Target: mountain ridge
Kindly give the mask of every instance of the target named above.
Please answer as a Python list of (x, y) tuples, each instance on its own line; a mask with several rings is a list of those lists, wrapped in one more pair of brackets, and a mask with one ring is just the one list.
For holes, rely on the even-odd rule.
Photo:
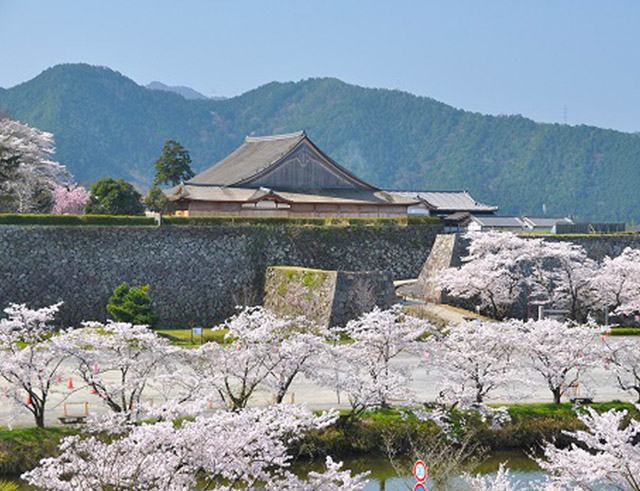
[(208, 99), (210, 98), (190, 87), (180, 85), (172, 86), (163, 83), (158, 81), (152, 81), (144, 86), (145, 88), (153, 90), (158, 90), (176, 93), (189, 100), (201, 100)]
[(456, 108), (431, 98), (396, 90), (360, 87), (329, 77), (311, 78), (295, 82), (270, 82), (232, 98), (190, 100), (171, 92), (145, 88), (117, 71), (85, 64), (66, 64), (49, 68), (27, 82), (0, 91), (0, 107), (18, 119), (55, 133), (59, 160), (67, 165), (82, 183), (107, 175), (129, 179), (142, 187), (150, 184), (154, 163), (165, 139), (177, 139), (191, 151), (196, 171), (204, 169), (234, 149), (248, 134), (263, 135), (305, 129), (314, 141), (341, 164), (372, 184), (391, 189), (468, 189), (478, 200), (498, 205), (504, 213), (541, 214), (544, 205), (551, 214), (564, 215), (573, 214), (581, 218), (608, 220), (636, 220), (640, 217), (631, 200), (640, 182), (640, 134), (583, 125), (569, 126), (556, 123), (539, 123), (520, 115), (485, 115)]

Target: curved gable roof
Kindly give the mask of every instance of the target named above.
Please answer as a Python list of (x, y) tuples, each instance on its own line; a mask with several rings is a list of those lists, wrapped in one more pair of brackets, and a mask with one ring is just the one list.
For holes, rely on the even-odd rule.
[(216, 164), (195, 176), (187, 184), (197, 186), (238, 186), (249, 185), (252, 181), (271, 173), (293, 153), (301, 144), (305, 144), (318, 155), (323, 165), (355, 187), (370, 190), (378, 189), (363, 181), (338, 164), (322, 151), (309, 139), (304, 131), (294, 133), (260, 137), (247, 136), (243, 144)]
[(242, 145), (217, 163), (197, 175), (186, 183), (194, 185), (231, 186), (237, 183), (248, 179), (265, 170), (278, 161), (296, 147), (305, 137), (304, 131), (267, 137), (246, 137)]

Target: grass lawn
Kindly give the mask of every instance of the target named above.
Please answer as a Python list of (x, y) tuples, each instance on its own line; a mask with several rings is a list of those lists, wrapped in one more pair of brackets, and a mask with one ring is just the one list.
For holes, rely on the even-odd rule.
[(221, 344), (225, 344), (229, 341), (224, 339), (228, 331), (227, 329), (215, 329), (205, 328), (203, 331), (203, 336), (193, 336), (193, 343), (190, 329), (160, 329), (155, 331), (160, 335), (170, 340), (172, 344), (180, 346), (191, 347), (197, 346), (203, 343), (212, 341)]
[(615, 326), (611, 328), (610, 335), (615, 336), (640, 335), (640, 327), (629, 327), (619, 326)]
[(61, 438), (78, 433), (78, 429), (67, 427), (50, 427), (44, 429), (33, 427), (19, 428), (11, 430), (0, 428), (0, 476), (15, 476), (35, 467), (42, 458), (48, 457), (56, 454), (58, 444)]
[[(544, 416), (562, 416), (575, 417), (574, 405), (568, 401), (559, 405), (551, 403), (529, 403), (513, 404), (495, 405), (498, 407), (502, 406), (507, 407), (510, 415), (515, 418), (537, 417)], [(625, 409), (632, 413), (636, 413), (635, 406), (631, 403), (617, 401), (595, 402), (588, 405), (599, 412), (605, 412), (612, 409), (620, 410)]]

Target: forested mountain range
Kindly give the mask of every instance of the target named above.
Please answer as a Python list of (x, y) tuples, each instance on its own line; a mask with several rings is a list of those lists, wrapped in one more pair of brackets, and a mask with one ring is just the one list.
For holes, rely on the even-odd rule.
[(183, 86), (170, 86), (158, 81), (153, 81), (146, 85), (145, 84), (145, 88), (156, 90), (161, 90), (175, 93), (182, 96), (186, 99), (208, 99), (208, 97), (201, 93), (189, 87)]
[(52, 66), (33, 79), (9, 89), (0, 89), (0, 109), (18, 119), (56, 134), (57, 159), (66, 164), (82, 184), (104, 176), (123, 177), (144, 188), (151, 184), (153, 165), (166, 139), (176, 139), (190, 150), (196, 172), (207, 167), (239, 145), (247, 134), (262, 135), (305, 129), (313, 141), (344, 166), (375, 185), (389, 189), (467, 189), (480, 200), (499, 205), (502, 213), (541, 214), (544, 207), (549, 215), (574, 215), (581, 219), (635, 221), (640, 217), (637, 195), (640, 188), (640, 135), (593, 127), (537, 123), (521, 116), (489, 116), (457, 109), (437, 101), (394, 90), (364, 88), (327, 77), (293, 82), (272, 82), (233, 98), (190, 100), (172, 92), (149, 89), (108, 68), (78, 64)]

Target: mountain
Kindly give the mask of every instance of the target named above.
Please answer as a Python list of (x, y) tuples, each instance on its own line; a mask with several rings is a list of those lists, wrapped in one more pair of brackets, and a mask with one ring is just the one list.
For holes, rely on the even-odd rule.
[(172, 92), (182, 96), (186, 99), (195, 100), (208, 99), (208, 97), (201, 93), (189, 87), (183, 86), (170, 86), (166, 85), (161, 82), (157, 81), (153, 81), (145, 86), (145, 87), (152, 90), (158, 90)]
[(393, 90), (363, 88), (326, 77), (286, 83), (272, 82), (233, 98), (188, 100), (172, 92), (147, 89), (109, 68), (75, 64), (54, 66), (29, 81), (0, 92), (0, 107), (16, 118), (56, 134), (57, 159), (67, 164), (80, 182), (86, 183), (103, 176), (123, 177), (145, 188), (151, 183), (154, 163), (166, 139), (176, 139), (190, 150), (196, 172), (208, 166), (238, 146), (247, 134), (263, 135), (306, 129), (311, 138), (335, 159), (367, 181), (388, 189), (467, 189), (478, 199), (500, 206), (502, 213), (541, 214), (544, 204), (550, 215), (573, 214), (582, 219), (636, 221), (640, 218), (636, 195), (640, 185), (640, 135), (592, 127), (537, 123), (521, 116), (489, 116), (457, 109), (437, 101)]

